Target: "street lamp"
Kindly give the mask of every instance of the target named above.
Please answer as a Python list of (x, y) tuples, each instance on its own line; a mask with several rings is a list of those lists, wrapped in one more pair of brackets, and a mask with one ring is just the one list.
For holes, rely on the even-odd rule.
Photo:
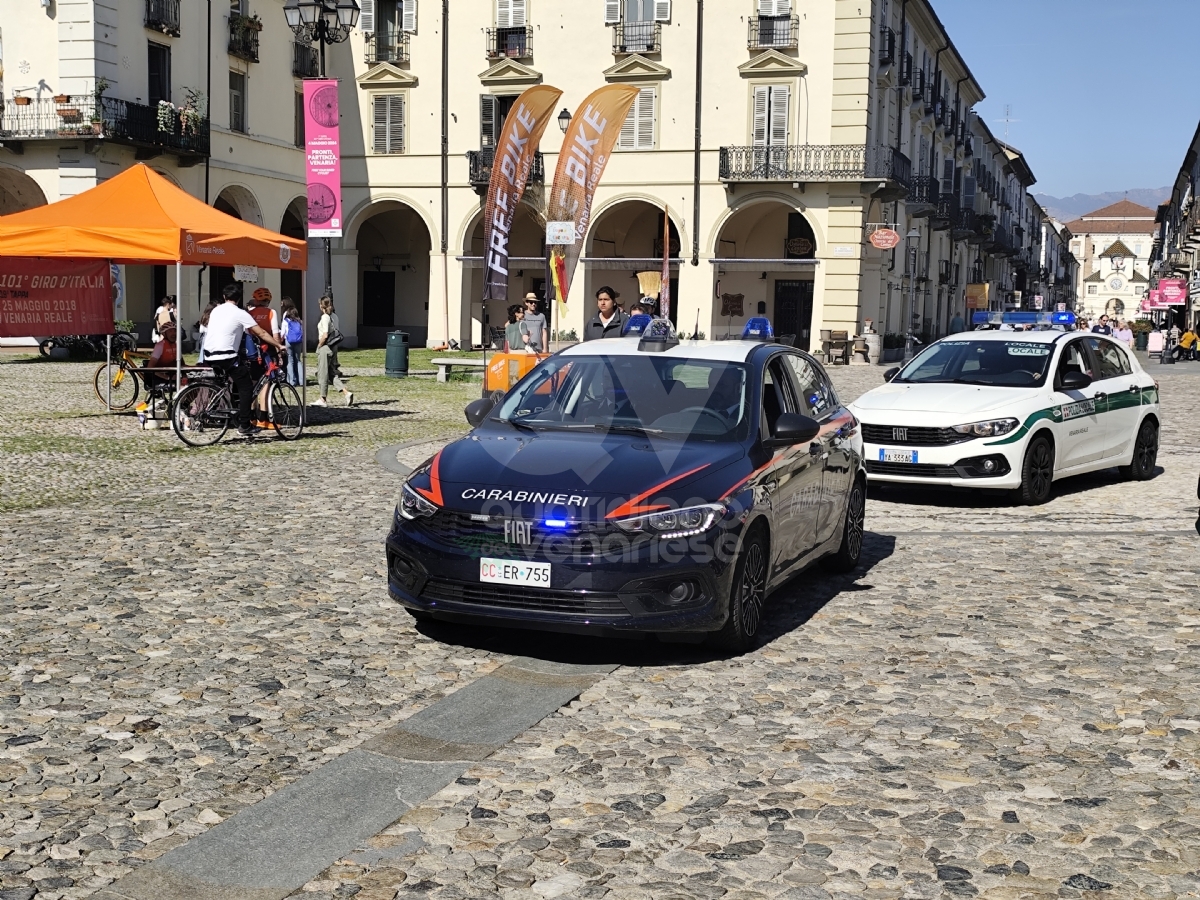
[(570, 124), (572, 117), (568, 109), (564, 107), (559, 114), (557, 118), (558, 123), (563, 133), (566, 132)]
[[(347, 40), (359, 17), (360, 8), (356, 0), (286, 0), (283, 11), (286, 23), (300, 41), (319, 44), (319, 78), (326, 78), (325, 48), (327, 44), (336, 44)], [(331, 265), (331, 240), (324, 237), (325, 277), (325, 296), (333, 297)]]
[[(906, 236), (909, 246), (910, 295), (908, 308), (909, 314), (915, 316), (915, 283), (917, 275), (917, 265), (919, 250), (919, 244), (922, 234), (919, 228), (914, 225)], [(912, 325), (910, 321), (906, 333), (905, 360), (911, 359), (913, 350), (912, 343)], [(901, 324), (904, 324), (906, 318), (902, 313)]]

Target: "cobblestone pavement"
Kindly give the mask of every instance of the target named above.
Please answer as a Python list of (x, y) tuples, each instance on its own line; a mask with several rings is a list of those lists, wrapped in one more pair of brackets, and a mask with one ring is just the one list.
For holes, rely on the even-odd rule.
[[(0, 629), (0, 900), (84, 897), (518, 654), (623, 666), (295, 893), (298, 898), (571, 898), (1156, 897), (1200, 896), (1200, 810), (1194, 790), (1200, 762), (1200, 691), (1194, 651), (1200, 648), (1194, 583), (1197, 377), (1164, 377), (1163, 474), (1134, 487), (1108, 472), (1064, 482), (1052, 504), (1030, 511), (989, 495), (899, 490), (875, 492), (869, 504), (866, 564), (855, 577), (804, 576), (774, 596), (762, 647), (739, 658), (719, 659), (695, 649), (422, 626), (386, 600), (381, 544), (399, 479), (373, 462), (380, 446), (453, 435), (477, 386), (355, 379), (361, 409), (330, 409), (300, 444), (231, 441), (203, 453), (181, 450), (172, 435), (137, 432), (130, 417), (103, 416), (90, 395), (91, 366), (0, 361), (4, 592)], [(852, 367), (832, 373), (846, 399), (880, 382), (880, 369)]]

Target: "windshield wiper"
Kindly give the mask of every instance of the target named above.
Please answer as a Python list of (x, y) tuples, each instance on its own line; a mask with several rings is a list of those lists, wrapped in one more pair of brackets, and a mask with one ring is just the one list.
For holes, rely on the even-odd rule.
[(659, 429), (647, 428), (642, 426), (626, 425), (607, 425), (597, 424), (593, 427), (598, 431), (605, 431), (611, 433), (625, 433), (651, 435), (652, 434), (656, 435), (665, 433), (664, 429)]
[(516, 428), (529, 431), (537, 431), (538, 429), (532, 425), (528, 424), (517, 419), (512, 418), (490, 417), (492, 420), (508, 424)]

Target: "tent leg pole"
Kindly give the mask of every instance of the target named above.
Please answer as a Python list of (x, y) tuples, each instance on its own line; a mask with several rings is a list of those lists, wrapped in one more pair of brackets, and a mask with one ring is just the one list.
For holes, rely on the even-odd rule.
[(111, 351), (112, 335), (106, 335), (106, 410), (111, 414), (112, 409), (111, 404), (111, 377), (112, 379), (111, 366), (112, 358)]
[[(177, 312), (176, 319), (176, 374), (175, 391), (172, 399), (172, 403), (168, 405), (167, 414), (170, 419), (173, 415), (174, 400), (178, 395), (182, 387), (182, 314)], [(179, 301), (182, 296), (182, 262), (177, 260), (175, 269), (176, 279), (176, 308), (179, 309)]]

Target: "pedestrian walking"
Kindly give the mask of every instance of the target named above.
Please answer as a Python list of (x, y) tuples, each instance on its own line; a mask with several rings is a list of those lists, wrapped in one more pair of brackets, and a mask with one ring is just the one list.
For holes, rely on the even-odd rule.
[(597, 312), (586, 325), (583, 336), (584, 342), (598, 339), (620, 337), (627, 319), (616, 303), (618, 295), (614, 289), (608, 286), (603, 286), (596, 291)]
[(523, 343), (526, 350), (537, 353), (545, 352), (546, 344), (546, 329), (547, 325), (545, 315), (539, 312), (539, 302), (535, 293), (529, 292), (524, 299), (525, 311), (522, 324), (523, 330)]
[(1112, 336), (1112, 329), (1109, 323), (1108, 315), (1102, 314), (1099, 318), (1098, 323), (1091, 329), (1092, 333), (1096, 333), (1108, 335)]
[(331, 298), (325, 296), (320, 299), (319, 306), (322, 315), (318, 324), (317, 369), (318, 384), (320, 395), (313, 405), (320, 406), (328, 406), (327, 396), (331, 382), (334, 388), (345, 393), (347, 406), (353, 406), (353, 395), (341, 380), (338, 368), (337, 351), (343, 339), (338, 318)]
[(281, 300), (282, 321), (281, 326), (281, 336), (288, 348), (288, 357), (286, 363), (285, 373), (288, 383), (294, 386), (300, 386), (303, 382), (304, 332), (302, 320), (294, 302), (290, 297), (284, 296)]
[(949, 323), (948, 333), (952, 335), (961, 333), (966, 331), (966, 324), (959, 310), (956, 309)]
[(524, 349), (524, 331), (522, 327), (525, 311), (521, 304), (514, 304), (508, 307), (508, 322), (505, 328), (505, 352), (517, 352)]
[(1113, 332), (1113, 337), (1127, 346), (1132, 350), (1134, 347), (1134, 334), (1125, 320), (1119, 320), (1116, 328)]

